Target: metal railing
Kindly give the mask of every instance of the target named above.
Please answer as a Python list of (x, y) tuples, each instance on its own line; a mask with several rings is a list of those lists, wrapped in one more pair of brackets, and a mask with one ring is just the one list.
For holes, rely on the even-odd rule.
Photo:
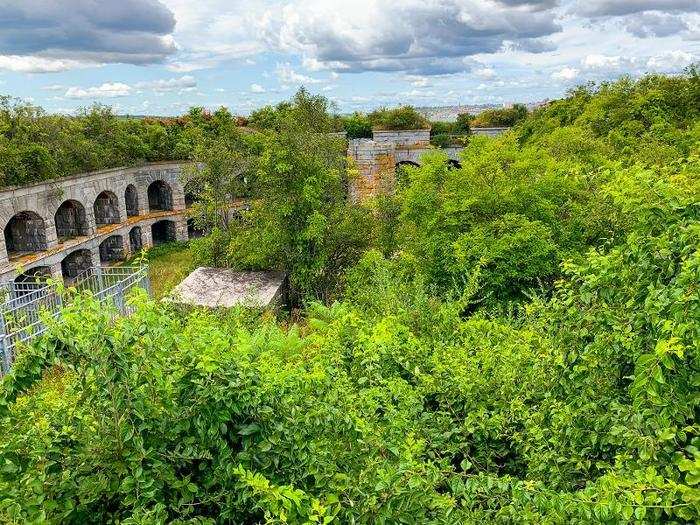
[[(46, 331), (45, 316), (56, 318), (60, 316), (66, 296), (70, 302), (70, 295), (61, 294), (57, 283), (33, 281), (35, 282), (9, 282), (0, 284), (0, 377), (9, 371), (19, 345), (29, 342)], [(113, 304), (121, 315), (128, 315), (133, 311), (126, 301), (127, 293), (138, 286), (150, 294), (150, 284), (147, 266), (140, 267), (93, 267), (83, 272), (66, 284), (67, 287), (74, 287), (78, 292), (89, 291), (101, 302)]]

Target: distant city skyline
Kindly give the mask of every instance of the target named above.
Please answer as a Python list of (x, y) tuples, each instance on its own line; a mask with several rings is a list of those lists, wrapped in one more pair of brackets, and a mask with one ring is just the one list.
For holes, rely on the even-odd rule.
[(531, 103), (560, 97), (577, 84), (651, 72), (675, 74), (700, 60), (700, 0), (357, 0), (300, 0), (244, 2), (237, 0), (119, 0), (0, 0), (0, 92), (41, 105), (48, 111), (69, 113), (96, 102), (112, 105), (119, 114), (178, 115), (194, 104), (214, 109), (222, 104), (238, 115), (289, 98), (302, 85), (329, 98), (342, 113), (403, 104), (418, 106), (501, 105), (516, 102)]

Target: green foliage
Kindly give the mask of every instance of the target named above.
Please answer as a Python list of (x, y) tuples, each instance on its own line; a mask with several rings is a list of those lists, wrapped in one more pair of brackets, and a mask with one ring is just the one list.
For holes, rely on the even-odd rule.
[[(331, 306), (311, 305), (304, 326), (279, 327), (271, 318), (238, 311), (224, 316), (196, 311), (184, 317), (143, 297), (134, 297), (135, 314), (120, 319), (89, 297), (77, 297), (59, 322), (52, 322), (49, 335), (21, 353), (11, 373), (3, 380), (0, 398), (0, 515), (5, 522), (48, 521), (72, 523), (138, 520), (261, 523), (432, 523), (693, 522), (700, 519), (700, 427), (696, 424), (700, 337), (700, 159), (695, 158), (660, 173), (641, 168), (623, 170), (601, 188), (627, 219), (626, 237), (604, 253), (592, 251), (564, 268), (565, 276), (550, 301), (534, 300), (518, 323), (463, 314), (478, 289), (479, 274), (465, 281), (460, 297), (441, 297), (414, 275), (405, 255), (390, 259), (370, 250), (348, 275), (346, 299)], [(506, 215), (501, 228), (537, 245), (537, 223)]]
[[(526, 119), (528, 115), (528, 110), (523, 104), (514, 104), (512, 107), (499, 109), (487, 109), (471, 119), (470, 127), (511, 127)], [(463, 120), (469, 120), (467, 117)]]
[(373, 128), (381, 130), (404, 130), (425, 129), (430, 128), (430, 122), (411, 106), (402, 106), (400, 107), (391, 109), (383, 108), (378, 109), (369, 114), (368, 116)]
[(257, 198), (250, 211), (243, 214), (243, 220), (231, 229), (228, 251), (228, 265), (246, 269), (278, 269), (288, 272), (293, 296), (295, 300), (326, 299), (337, 294), (343, 271), (355, 262), (369, 242), (370, 220), (366, 210), (347, 203), (345, 187), (346, 155), (344, 141), (326, 132), (331, 130), (332, 123), (327, 100), (300, 90), (286, 110), (277, 116), (277, 130), (266, 134), (256, 172)]
[(229, 134), (236, 135), (236, 121), (224, 107), (211, 114), (201, 108), (192, 108), (187, 115), (176, 119), (140, 119), (116, 116), (109, 107), (97, 105), (81, 110), (77, 116), (48, 115), (40, 108), (6, 97), (0, 97), (0, 186), (19, 185), (89, 171), (150, 161), (177, 160), (189, 160), (203, 141), (216, 141)]
[[(121, 318), (86, 294), (73, 297), (60, 320), (49, 320), (49, 334), (20, 351), (13, 369), (0, 383), (0, 521), (14, 523), (432, 523), (694, 523), (700, 521), (700, 245), (700, 157), (693, 71), (681, 78), (654, 77), (577, 90), (498, 138), (472, 137), (457, 169), (449, 169), (440, 151), (423, 157), (420, 167), (406, 169), (395, 195), (383, 196), (366, 208), (345, 204), (343, 145), (327, 133), (335, 125), (324, 99), (302, 92), (273, 116), (274, 126), (261, 132), (255, 182), (261, 194), (238, 224), (195, 242), (194, 255), (240, 267), (287, 269), (293, 289), (306, 308), (297, 321), (277, 322), (270, 314), (247, 310), (182, 313), (140, 295), (132, 296), (133, 315)], [(647, 137), (650, 151), (633, 145), (635, 137)], [(212, 122), (195, 111), (191, 121)], [(224, 171), (215, 162), (211, 177)]]
[(346, 133), (348, 139), (367, 138), (372, 138), (372, 123), (369, 117), (362, 113), (356, 112), (351, 115), (341, 118), (343, 129)]

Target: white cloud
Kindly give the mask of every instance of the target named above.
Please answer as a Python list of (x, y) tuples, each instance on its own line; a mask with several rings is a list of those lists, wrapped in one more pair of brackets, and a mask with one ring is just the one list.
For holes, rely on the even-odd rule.
[(197, 80), (192, 76), (186, 75), (179, 78), (161, 79), (150, 81), (145, 81), (137, 83), (135, 87), (139, 89), (149, 89), (158, 92), (166, 92), (188, 90), (194, 90), (197, 86)]
[(570, 67), (564, 67), (559, 70), (553, 73), (552, 73), (551, 77), (555, 80), (564, 81), (570, 81), (574, 80), (578, 77), (579, 73), (578, 69)]
[(434, 75), (464, 71), (469, 69), (463, 58), (479, 54), (497, 52), (508, 42), (521, 49), (542, 50), (546, 47), (541, 39), (559, 31), (560, 27), (551, 8), (556, 2), (525, 2), (517, 0), (502, 0), (498, 2), (486, 2), (474, 0), (394, 0), (390, 2), (363, 0), (352, 2), (336, 0), (307, 0), (287, 3), (267, 10), (259, 23), (266, 45), (271, 49), (303, 56), (305, 67), (312, 70), (325, 69), (350, 72), (373, 71), (402, 71), (415, 74)]
[(130, 95), (133, 92), (131, 86), (123, 83), (116, 82), (114, 83), (104, 83), (99, 86), (95, 86), (86, 88), (76, 87), (69, 87), (64, 95), (66, 98), (81, 99), (89, 98), (93, 99), (122, 97)]
[(305, 85), (322, 83), (322, 80), (310, 77), (296, 72), (289, 63), (283, 63), (281, 64), (277, 64), (275, 72), (280, 81), (286, 84), (307, 84)]
[[(55, 73), (88, 66), (88, 64), (75, 60), (46, 58), (34, 56), (4, 55), (0, 55), (0, 69), (6, 69), (14, 72), (27, 73)], [(94, 66), (99, 64), (89, 64)]]
[(258, 84), (254, 83), (250, 85), (250, 90), (252, 93), (261, 94), (266, 93), (266, 91), (264, 87)]
[(650, 57), (645, 65), (652, 70), (663, 72), (669, 72), (682, 69), (693, 63), (696, 58), (692, 54), (679, 50)]
[(496, 73), (492, 68), (484, 67), (484, 68), (475, 69), (474, 74), (478, 77), (486, 80), (490, 80), (495, 78), (496, 77)]
[(620, 67), (622, 60), (621, 56), (611, 56), (599, 54), (592, 54), (586, 56), (582, 61), (582, 66), (587, 69), (591, 70), (602, 69), (616, 69)]

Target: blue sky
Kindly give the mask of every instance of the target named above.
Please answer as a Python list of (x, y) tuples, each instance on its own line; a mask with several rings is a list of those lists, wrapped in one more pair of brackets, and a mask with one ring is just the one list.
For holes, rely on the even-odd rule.
[(214, 108), (224, 104), (238, 115), (290, 97), (300, 85), (329, 97), (342, 112), (371, 109), (381, 105), (437, 105), (526, 102), (559, 97), (576, 84), (650, 72), (673, 73), (700, 59), (700, 0), (301, 0), (244, 2), (233, 0), (0, 0), (0, 92), (36, 103), (53, 112), (72, 112), (95, 101), (113, 106), (119, 113), (177, 115), (193, 104)]

